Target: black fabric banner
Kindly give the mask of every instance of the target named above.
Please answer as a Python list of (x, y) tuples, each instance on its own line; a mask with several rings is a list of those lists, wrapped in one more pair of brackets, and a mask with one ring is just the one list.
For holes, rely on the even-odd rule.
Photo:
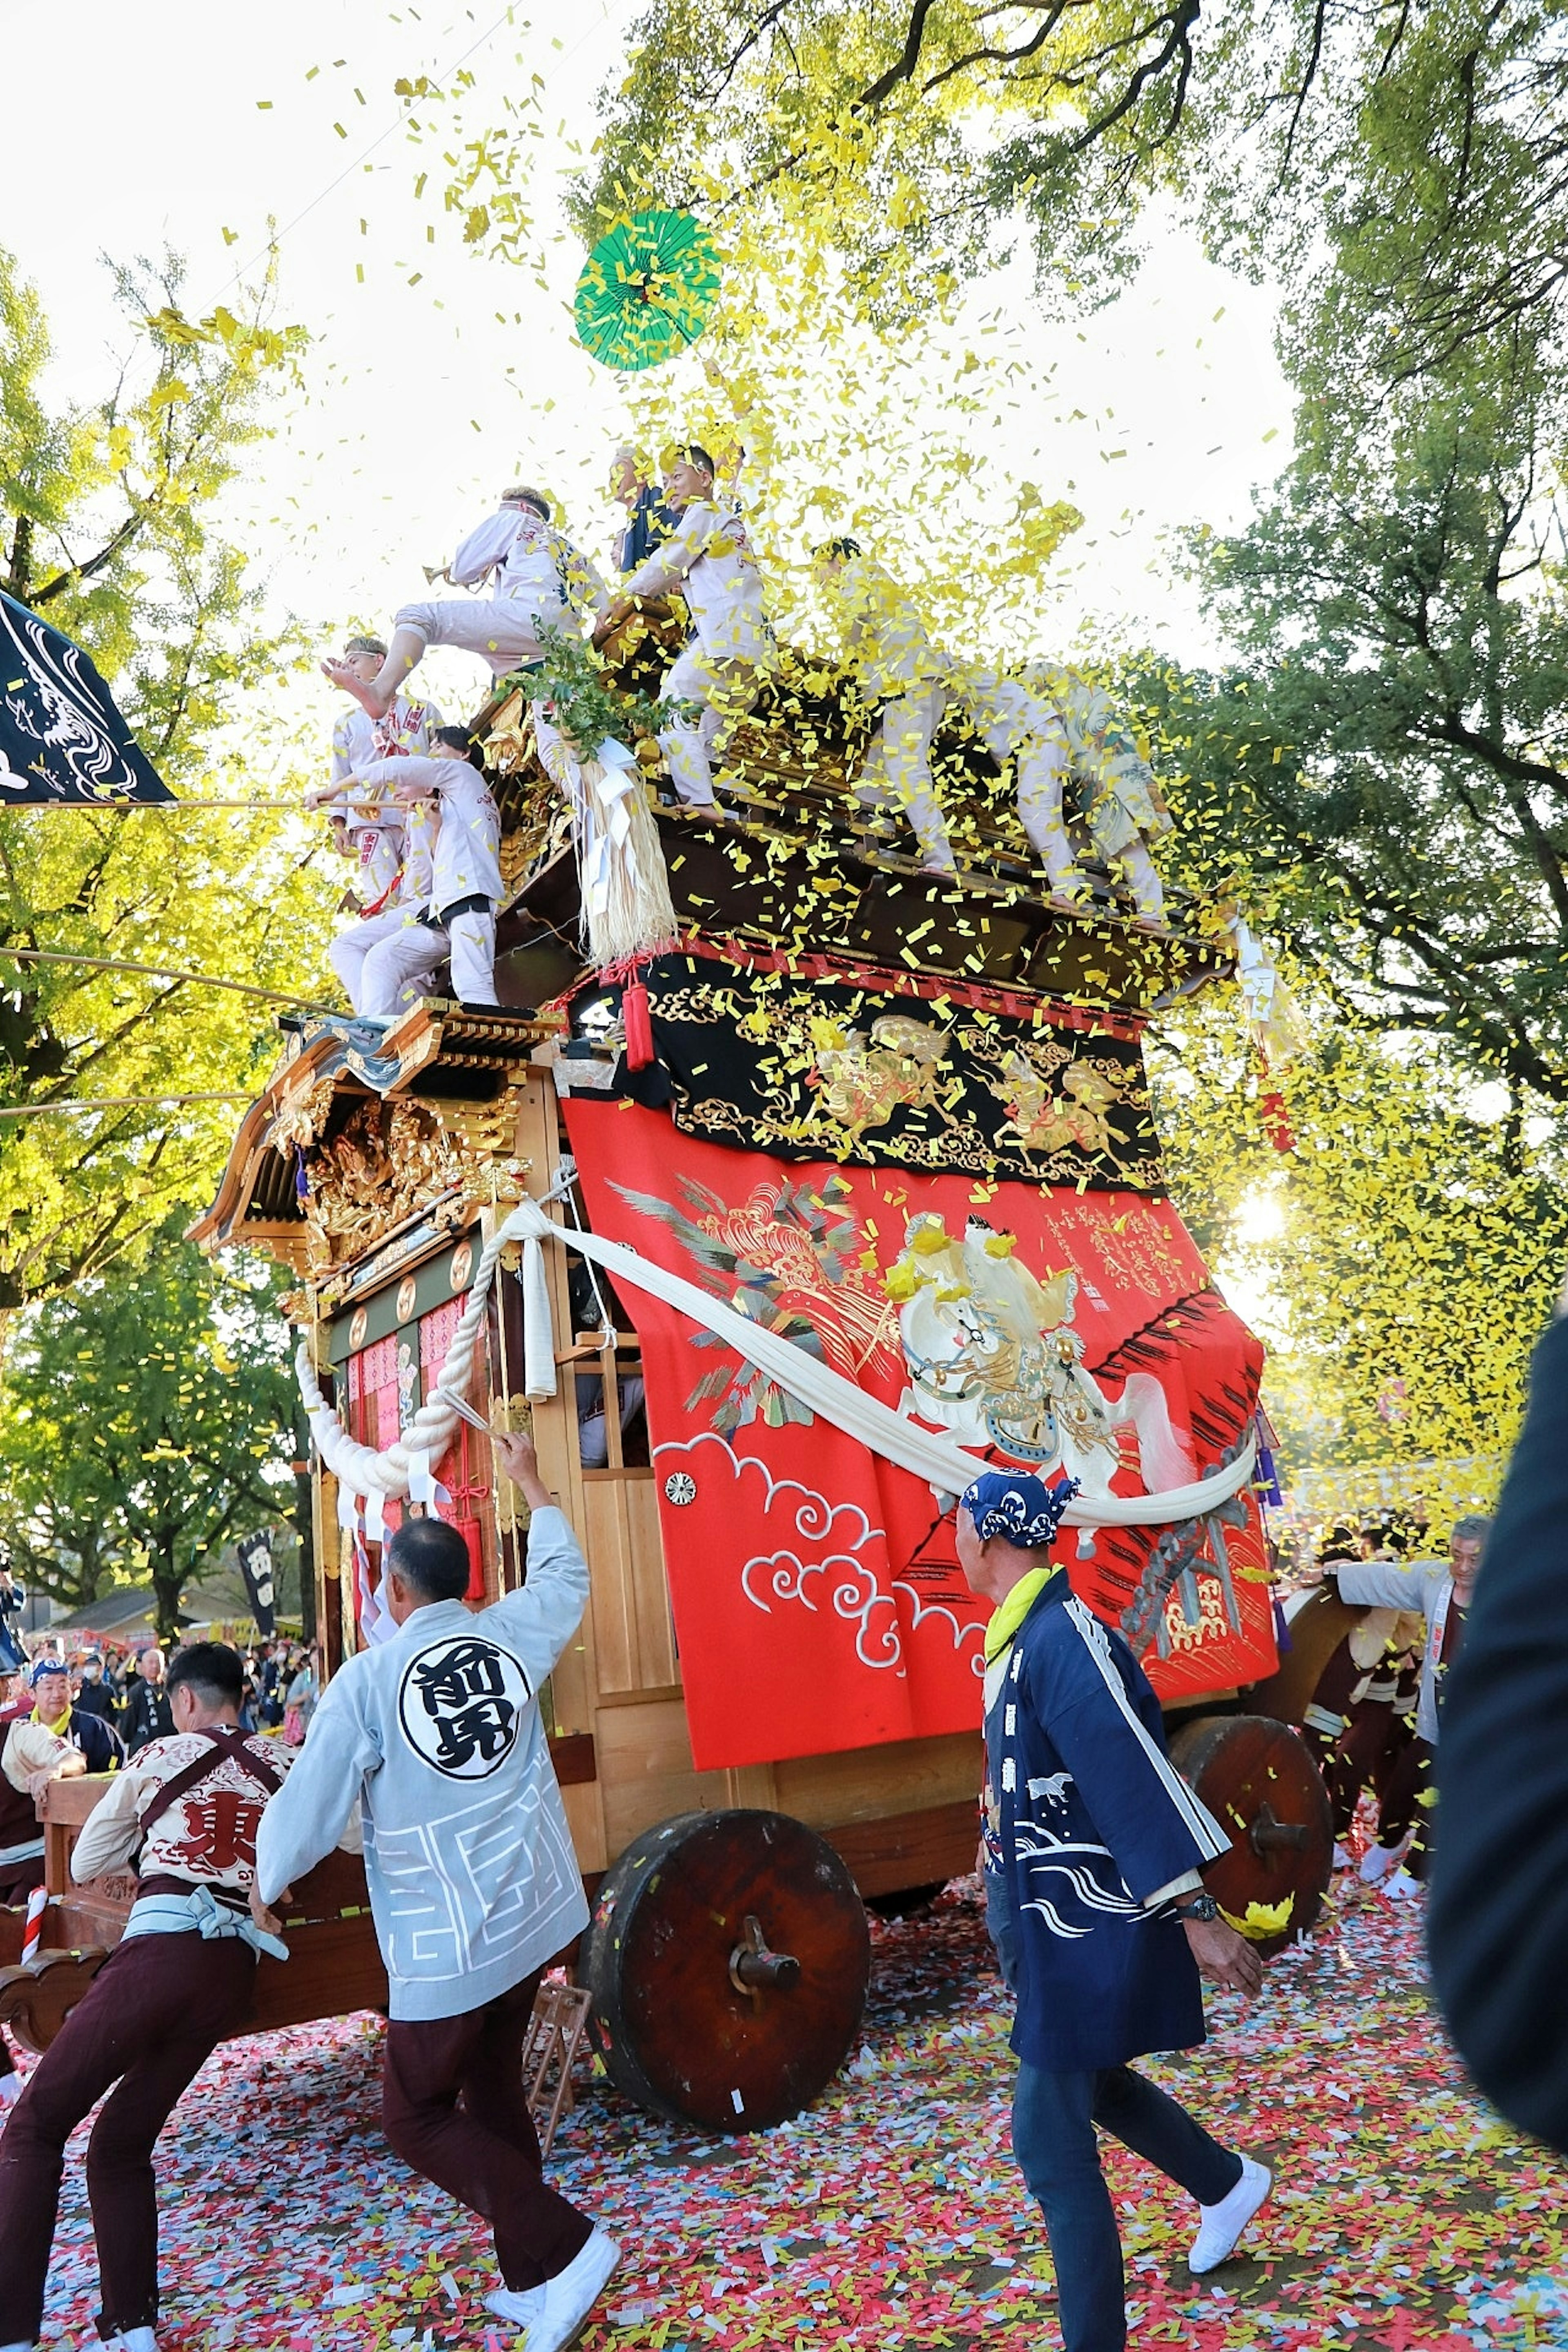
[(113, 802), (169, 803), (174, 797), (134, 741), (104, 682), (88, 656), (25, 605), (0, 592), (0, 804), (91, 805)]
[[(1080, 1012), (1059, 1023), (963, 1002), (974, 990), (927, 996), (889, 982), (859, 985), (672, 953), (644, 968), (657, 1053), (672, 1090), (671, 1115), (684, 1132), (788, 1160), (823, 1160), (1094, 1189), (1164, 1189), (1137, 1037), (1110, 1034)], [(634, 1078), (626, 1090), (647, 1098)]]
[(275, 1634), (275, 1589), (270, 1532), (262, 1530), (241, 1540), (236, 1549), (258, 1635), (265, 1640)]

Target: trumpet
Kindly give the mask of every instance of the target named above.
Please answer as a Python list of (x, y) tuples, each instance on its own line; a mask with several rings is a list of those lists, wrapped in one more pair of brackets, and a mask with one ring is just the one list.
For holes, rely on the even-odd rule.
[(449, 565), (444, 564), (438, 567), (422, 566), (426, 584), (433, 584), (438, 580), (452, 585)]

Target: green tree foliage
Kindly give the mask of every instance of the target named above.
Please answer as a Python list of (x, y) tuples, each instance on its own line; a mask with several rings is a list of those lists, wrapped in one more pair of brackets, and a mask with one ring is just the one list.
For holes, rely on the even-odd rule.
[[(1324, 232), (1355, 250), (1354, 278), (1401, 342), (1400, 366), (1423, 368), (1561, 299), (1568, 240), (1568, 64), (1556, 6), (1470, 0), (1024, 0), (999, 8), (976, 0), (655, 0), (634, 29), (629, 70), (601, 94), (599, 142), (577, 198), (581, 231), (632, 202), (731, 206), (806, 184), (831, 202), (866, 285), (919, 294), (917, 269), (973, 270), (1021, 229), (1033, 239), (1044, 280), (1077, 299), (1111, 288), (1138, 258), (1142, 215), (1151, 196), (1173, 202), (1217, 255), (1313, 272)], [(460, 171), (495, 183), (494, 232), (504, 236), (527, 127), (520, 117), (467, 150)]]
[[(264, 625), (243, 552), (225, 532), (224, 497), (248, 449), (265, 435), (269, 403), (291, 383), (299, 334), (267, 323), (265, 290), (243, 319), (223, 307), (198, 322), (184, 316), (178, 265), (138, 265), (116, 277), (131, 348), (96, 406), (51, 406), (46, 385), (49, 335), (36, 297), (0, 253), (0, 583), (86, 647), (110, 681), (140, 740), (175, 792), (211, 799), (287, 784), (291, 753), (268, 730), (267, 689), (297, 648)], [(55, 1101), (245, 1090), (272, 1049), (269, 1013), (251, 1000), (202, 991), (184, 982), (6, 961), (6, 948), (115, 959), (289, 989), (310, 984), (320, 965), (320, 889), (300, 867), (299, 837), (279, 815), (78, 812), (0, 809), (0, 1108)], [(216, 1105), (173, 1111), (152, 1105), (0, 1121), (0, 1315), (93, 1272), (209, 1190), (234, 1114)]]
[(1375, 446), (1339, 455), (1331, 478), (1313, 453), (1301, 457), (1247, 530), (1197, 550), (1210, 607), (1238, 650), (1237, 667), (1220, 678), (1146, 677), (1141, 683), (1187, 772), (1183, 810), (1211, 865), (1226, 850), (1246, 877), (1245, 890), (1363, 1023), (1442, 1036), (1473, 1069), (1556, 1104), (1568, 1103), (1568, 606), (1563, 594), (1562, 489), (1536, 455), (1529, 417), (1458, 399), (1423, 402), (1413, 421)]
[(1550, 1318), (1568, 1244), (1563, 1139), (1545, 1122), (1482, 1116), (1475, 1097), (1428, 1046), (1398, 1046), (1344, 1023), (1331, 1001), (1307, 992), (1311, 1048), (1282, 1076), (1296, 1149), (1283, 1156), (1269, 1144), (1260, 1109), (1264, 1087), (1228, 991), (1167, 1023), (1152, 1047), (1151, 1073), (1173, 1195), (1212, 1264), (1244, 1274), (1277, 1303), (1266, 1391), (1287, 1435), (1288, 1469), (1331, 1464), (1468, 1464), (1448, 1493), (1441, 1474), (1430, 1480), (1429, 1502), (1461, 1506), (1495, 1487), (1521, 1415), (1530, 1349)]
[(290, 1465), (303, 1444), (286, 1328), (278, 1308), (284, 1277), (266, 1262), (231, 1257), (211, 1264), (168, 1225), (158, 1234), (139, 1271), (120, 1265), (19, 1318), (0, 1388), (6, 1442), (0, 1453), (0, 1527), (23, 1580), (75, 1608), (89, 1604), (117, 1585), (152, 1580), (161, 1634), (174, 1633), (184, 1584), (229, 1541), (294, 1511), (297, 1496)]

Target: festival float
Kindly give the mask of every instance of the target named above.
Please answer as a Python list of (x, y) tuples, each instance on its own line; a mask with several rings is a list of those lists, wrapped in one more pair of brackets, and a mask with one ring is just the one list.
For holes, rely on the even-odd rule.
[[(1073, 908), (1047, 898), (1012, 807), (1009, 781), (961, 727), (938, 739), (937, 769), (960, 871), (932, 876), (851, 798), (868, 719), (830, 668), (790, 653), (724, 752), (726, 814), (682, 808), (616, 744), (554, 746), (547, 772), (520, 691), (483, 716), (510, 898), (499, 930), (499, 1012), (427, 997), (384, 1033), (342, 1016), (291, 1019), (279, 1065), (242, 1119), (216, 1202), (193, 1230), (207, 1248), (264, 1247), (293, 1267), (299, 1375), (313, 1433), (318, 1625), (326, 1674), (377, 1633), (380, 1545), (409, 1509), (438, 1510), (466, 1538), (476, 1602), (521, 1580), (526, 1520), (481, 1429), (531, 1426), (544, 1477), (577, 1529), (592, 1569), (589, 1612), (541, 1700), (594, 1919), (571, 1963), (610, 2080), (658, 2113), (717, 2132), (769, 2126), (816, 2096), (856, 2042), (869, 1970), (867, 1907), (909, 1910), (975, 1864), (984, 1605), (969, 1595), (953, 1551), (952, 1498), (986, 1461), (1078, 1482), (1057, 1551), (1079, 1593), (1139, 1652), (1165, 1707), (1174, 1759), (1234, 1838), (1206, 1883), (1268, 1949), (1311, 1927), (1331, 1867), (1329, 1804), (1297, 1731), (1327, 1623), (1280, 1665), (1260, 1500), (1259, 1345), (1220, 1297), (1165, 1191), (1141, 1054), (1148, 1023), (1234, 967), (1225, 931), (1173, 893), (1164, 922), (1141, 921), (1082, 843), (1088, 893)], [(340, 1855), (296, 1891), (290, 1963), (259, 1962), (255, 2027), (374, 2004), (385, 1996), (358, 1864)], [(114, 1938), (131, 1885), (70, 1885), (68, 1851), (93, 1792), (79, 1780), (48, 1790), (50, 1902), (39, 1960), (0, 1973), (0, 2016), (41, 2045)], [(645, 613), (612, 647), (609, 676), (637, 688), (679, 625)]]

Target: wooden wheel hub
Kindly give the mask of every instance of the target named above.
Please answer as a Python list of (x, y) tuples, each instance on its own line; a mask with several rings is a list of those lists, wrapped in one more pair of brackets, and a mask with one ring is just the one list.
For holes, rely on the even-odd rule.
[(593, 1997), (592, 2035), (611, 2080), (632, 2098), (672, 2120), (727, 2133), (763, 2129), (789, 2118), (817, 2096), (843, 2063), (858, 2034), (868, 1979), (869, 1943), (864, 1909), (840, 1857), (809, 1829), (784, 1814), (740, 1810), (678, 1816), (633, 1842), (602, 1881), (577, 1970)]
[(1274, 1906), (1289, 1896), (1292, 1905), (1285, 1928), (1258, 1944), (1267, 1958), (1311, 1927), (1319, 1915), (1331, 1874), (1333, 1836), (1331, 1809), (1320, 1772), (1303, 1740), (1292, 1727), (1269, 1717), (1205, 1717), (1184, 1725), (1171, 1741), (1171, 1759), (1232, 1839), (1230, 1853), (1204, 1871), (1205, 1886), (1234, 1918), (1244, 1918), (1250, 1902)]

